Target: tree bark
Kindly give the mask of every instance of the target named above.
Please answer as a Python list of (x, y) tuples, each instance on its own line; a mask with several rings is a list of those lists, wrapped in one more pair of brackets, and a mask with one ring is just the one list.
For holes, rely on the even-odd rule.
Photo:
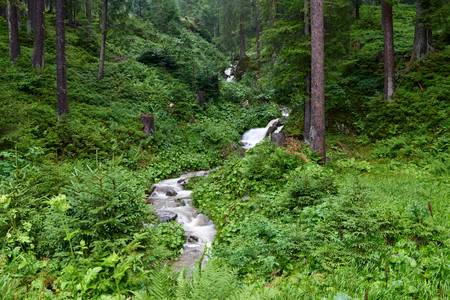
[[(303, 136), (305, 144), (310, 144), (310, 138), (311, 116), (311, 73), (307, 72), (305, 76), (305, 89), (304, 112), (304, 127)], [(304, 33), (305, 37), (310, 37), (310, 5), (309, 0), (304, 0)]]
[(98, 75), (98, 79), (103, 79), (104, 75), (105, 61), (106, 43), (107, 39), (108, 21), (108, 0), (103, 0), (102, 15), (101, 28), (102, 34), (102, 38), (100, 50), (99, 67)]
[(36, 0), (35, 9), (36, 7), (34, 18), (33, 16), (35, 26), (34, 31), (34, 47), (32, 62), (33, 67), (39, 70), (43, 69), (44, 65), (44, 42), (45, 34), (44, 11), (44, 0)]
[(14, 0), (10, 0), (7, 5), (7, 11), (9, 31), (9, 38), (10, 54), (11, 62), (15, 63), (20, 54), (19, 28), (19, 10), (17, 4)]
[(426, 56), (427, 53), (432, 49), (431, 45), (432, 37), (432, 30), (428, 25), (426, 21), (427, 8), (428, 4), (426, 0), (416, 0), (416, 15), (415, 32), (413, 50), (411, 58), (411, 61), (419, 60)]
[(393, 21), (392, 4), (388, 2), (390, 0), (381, 0), (382, 10), (382, 22), (384, 34), (384, 99), (387, 101), (391, 101), (395, 90), (395, 56), (393, 40)]
[(311, 0), (311, 123), (309, 135), (311, 142), (311, 146), (312, 150), (320, 155), (322, 163), (325, 163), (326, 159), (325, 136), (325, 77), (324, 62), (325, 58), (324, 43), (324, 21), (323, 0)]
[(67, 74), (66, 69), (65, 46), (65, 28), (64, 19), (65, 15), (64, 8), (64, 0), (56, 0), (56, 49), (57, 91), (57, 111), (58, 119), (62, 118), (69, 112), (69, 108), (67, 96)]

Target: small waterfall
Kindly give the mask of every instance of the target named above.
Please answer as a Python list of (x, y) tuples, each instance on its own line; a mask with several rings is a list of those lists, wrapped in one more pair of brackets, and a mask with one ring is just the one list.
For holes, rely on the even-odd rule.
[(227, 82), (233, 82), (235, 81), (235, 77), (234, 73), (236, 68), (236, 66), (235, 64), (231, 64), (224, 72), (225, 78)]
[(247, 150), (252, 148), (262, 141), (266, 137), (271, 133), (275, 131), (277, 128), (281, 126), (280, 119), (277, 118), (269, 122), (267, 126), (264, 128), (255, 128), (251, 129), (244, 133), (241, 139), (241, 143), (243, 146), (243, 148)]

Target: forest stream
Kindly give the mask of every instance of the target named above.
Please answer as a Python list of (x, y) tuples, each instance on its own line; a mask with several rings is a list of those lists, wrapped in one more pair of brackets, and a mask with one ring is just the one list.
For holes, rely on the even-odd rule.
[[(183, 226), (186, 240), (181, 255), (174, 264), (175, 270), (189, 269), (193, 268), (197, 262), (201, 260), (202, 265), (206, 263), (208, 259), (208, 252), (211, 248), (216, 232), (215, 224), (205, 215), (201, 213), (193, 206), (192, 191), (185, 189), (187, 183), (191, 178), (207, 176), (211, 171), (199, 171), (186, 173), (176, 178), (163, 180), (152, 187), (148, 200), (155, 209), (160, 221), (167, 222), (175, 220)], [(244, 149), (251, 149), (272, 133), (281, 131), (283, 127), (281, 120), (278, 118), (270, 121), (266, 127), (262, 128), (254, 128), (247, 131), (242, 135), (241, 142)], [(286, 119), (289, 115), (289, 110), (286, 108), (282, 108), (282, 117)]]

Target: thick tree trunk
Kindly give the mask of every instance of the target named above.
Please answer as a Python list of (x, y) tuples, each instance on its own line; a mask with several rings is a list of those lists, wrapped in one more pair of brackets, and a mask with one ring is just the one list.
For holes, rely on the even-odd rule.
[(35, 27), (34, 32), (34, 48), (32, 62), (33, 67), (40, 70), (44, 68), (44, 42), (45, 34), (44, 11), (44, 0), (36, 0), (35, 8), (36, 7), (34, 18)]
[(325, 58), (324, 45), (324, 21), (323, 0), (311, 0), (311, 123), (309, 136), (310, 138), (312, 150), (320, 155), (322, 163), (325, 163), (326, 159), (325, 138), (325, 77), (324, 62)]
[(19, 10), (17, 4), (14, 0), (10, 0), (7, 5), (7, 10), (9, 30), (9, 37), (10, 57), (12, 62), (15, 63), (17, 59), (20, 54), (19, 28)]
[(102, 38), (100, 50), (99, 67), (98, 75), (98, 79), (103, 79), (104, 75), (105, 61), (106, 43), (107, 39), (108, 23), (108, 0), (103, 0), (102, 15), (101, 28), (102, 34)]
[[(309, 71), (305, 76), (305, 90), (304, 113), (304, 129), (303, 133), (304, 137), (304, 141), (306, 144), (310, 144), (310, 138), (311, 116), (311, 75)], [(304, 33), (305, 37), (310, 37), (310, 5), (309, 0), (304, 0)]]
[(416, 17), (415, 32), (413, 50), (411, 58), (411, 61), (419, 60), (423, 58), (432, 48), (431, 46), (432, 32), (431, 28), (427, 24), (426, 20), (427, 8), (427, 0), (416, 0)]
[(384, 34), (384, 97), (386, 101), (391, 101), (395, 90), (395, 56), (393, 38), (393, 22), (392, 5), (386, 0), (382, 0), (381, 4), (382, 6), (382, 22)]
[(30, 34), (34, 32), (35, 28), (35, 19), (36, 5), (36, 1), (38, 0), (27, 0), (27, 33)]
[(65, 15), (64, 10), (64, 0), (56, 0), (56, 49), (57, 83), (57, 114), (59, 119), (60, 119), (69, 112), (69, 108), (67, 96), (67, 81), (65, 51), (65, 28), (64, 19)]

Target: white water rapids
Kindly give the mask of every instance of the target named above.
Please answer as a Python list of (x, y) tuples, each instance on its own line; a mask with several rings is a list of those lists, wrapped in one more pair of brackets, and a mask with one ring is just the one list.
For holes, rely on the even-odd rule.
[[(193, 268), (198, 261), (202, 260), (203, 265), (208, 259), (208, 251), (211, 247), (213, 241), (216, 234), (216, 228), (210, 219), (206, 216), (198, 212), (196, 208), (192, 206), (192, 191), (184, 189), (190, 178), (207, 176), (210, 171), (198, 171), (184, 174), (177, 178), (164, 180), (154, 185), (147, 201), (154, 207), (161, 222), (165, 222), (175, 220), (184, 227), (186, 241), (181, 255), (174, 264), (175, 269), (180, 270), (186, 268)], [(244, 149), (249, 149), (255, 146), (259, 143), (267, 136), (273, 132), (281, 131), (283, 127), (279, 119), (274, 119), (264, 128), (257, 128), (251, 129), (244, 133), (241, 142)], [(287, 117), (290, 111), (282, 109), (282, 113), (283, 117)]]

